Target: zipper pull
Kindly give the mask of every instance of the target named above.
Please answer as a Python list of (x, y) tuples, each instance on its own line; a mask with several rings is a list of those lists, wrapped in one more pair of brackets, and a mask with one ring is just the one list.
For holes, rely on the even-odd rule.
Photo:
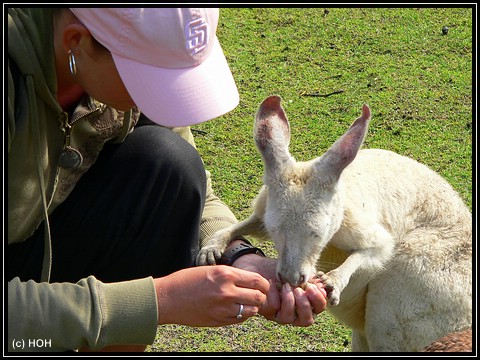
[(64, 116), (64, 120), (65, 136), (64, 147), (60, 155), (59, 161), (59, 165), (64, 168), (77, 169), (83, 163), (83, 158), (80, 152), (72, 147), (70, 145), (72, 127), (68, 120), (68, 116)]

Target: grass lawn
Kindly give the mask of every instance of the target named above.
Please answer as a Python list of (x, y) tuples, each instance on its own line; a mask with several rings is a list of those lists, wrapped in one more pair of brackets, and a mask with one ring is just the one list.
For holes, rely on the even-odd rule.
[[(263, 164), (253, 141), (252, 128), (254, 115), (261, 101), (270, 94), (280, 95), (291, 124), (291, 153), (299, 161), (308, 160), (322, 154), (349, 126), (360, 115), (362, 103), (368, 103), (373, 113), (364, 148), (382, 148), (395, 151), (424, 163), (445, 177), (461, 195), (468, 206), (472, 207), (472, 8), (227, 8), (221, 10), (219, 26), (217, 33), (237, 83), (241, 98), (239, 106), (233, 111), (220, 118), (194, 127), (197, 147), (211, 173), (217, 195), (228, 205), (240, 220), (250, 215), (250, 205), (262, 182)], [(173, 325), (159, 327), (156, 341), (147, 351), (157, 352), (337, 352), (350, 351), (350, 330), (324, 312), (311, 327), (305, 328), (277, 325), (258, 316), (238, 325), (221, 328), (195, 328)], [(260, 245), (269, 256), (276, 257), (272, 244), (268, 242)], [(448, 34), (441, 33), (444, 26), (448, 27)], [(325, 97), (312, 95), (333, 93)]]

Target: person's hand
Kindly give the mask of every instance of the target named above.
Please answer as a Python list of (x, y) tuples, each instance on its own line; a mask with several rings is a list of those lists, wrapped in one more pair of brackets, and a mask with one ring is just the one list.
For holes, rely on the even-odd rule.
[(313, 324), (316, 316), (324, 310), (325, 310), (327, 302), (327, 294), (322, 283), (317, 279), (312, 278), (307, 284), (305, 290), (299, 287), (292, 288), (289, 284), (283, 284), (281, 291), (281, 309), (277, 312), (274, 320), (281, 324), (291, 324), (299, 326), (308, 326)]
[(327, 303), (327, 294), (322, 283), (316, 278), (310, 279), (305, 289), (297, 287), (292, 289), (289, 284), (280, 285), (276, 277), (276, 269), (277, 259), (265, 258), (255, 254), (249, 254), (240, 257), (234, 262), (233, 266), (257, 273), (268, 279), (271, 285), (267, 295), (267, 300), (261, 308), (259, 314), (270, 320), (275, 321), (281, 324), (290, 324), (298, 326), (308, 326), (314, 323), (316, 315), (325, 310)]
[[(267, 299), (266, 295), (271, 287), (268, 281), (259, 274), (228, 266), (218, 265), (220, 266), (202, 266), (183, 269), (161, 278), (154, 279), (158, 303), (158, 324), (177, 324), (193, 326), (220, 326), (239, 323), (257, 314)], [(241, 305), (243, 305), (242, 317), (237, 319)]]

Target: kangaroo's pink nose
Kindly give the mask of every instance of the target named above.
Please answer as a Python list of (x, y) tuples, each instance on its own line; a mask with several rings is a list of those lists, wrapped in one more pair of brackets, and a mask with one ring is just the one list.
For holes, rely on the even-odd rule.
[(277, 272), (277, 277), (278, 279), (282, 284), (287, 283), (291, 283), (289, 284), (293, 286), (291, 287), (299, 287), (303, 286), (306, 282), (306, 278), (305, 274), (300, 274), (292, 279), (282, 276), (283, 275), (279, 272)]

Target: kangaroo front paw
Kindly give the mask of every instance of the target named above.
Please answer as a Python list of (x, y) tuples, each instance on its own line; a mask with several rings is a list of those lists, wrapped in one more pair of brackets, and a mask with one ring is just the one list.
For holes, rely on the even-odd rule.
[(217, 260), (221, 257), (223, 250), (223, 248), (219, 247), (216, 245), (205, 245), (199, 252), (196, 258), (196, 264), (200, 266), (203, 265), (215, 265)]
[(327, 293), (328, 304), (331, 306), (335, 306), (339, 304), (340, 300), (340, 292), (338, 288), (336, 287), (334, 282), (331, 277), (330, 277), (326, 274), (320, 271), (315, 275), (321, 280), (321, 282), (325, 285), (325, 289)]
[(208, 240), (205, 246), (203, 246), (196, 258), (196, 265), (215, 265), (218, 259), (220, 259), (223, 252), (229, 243), (231, 238), (230, 228), (226, 228), (218, 231)]

